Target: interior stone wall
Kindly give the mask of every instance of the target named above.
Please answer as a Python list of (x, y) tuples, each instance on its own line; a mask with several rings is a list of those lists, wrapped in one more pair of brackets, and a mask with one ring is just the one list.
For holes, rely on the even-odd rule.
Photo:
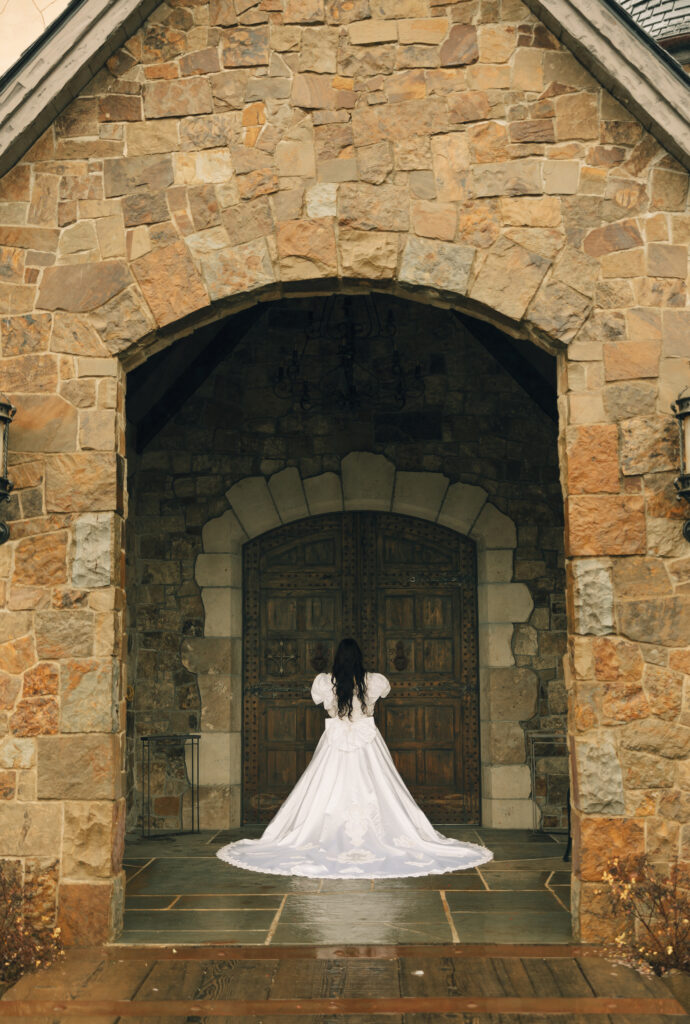
[[(45, 896), (69, 943), (104, 941), (116, 934), (122, 916), (126, 660), (123, 524), (127, 512), (124, 415), (125, 372), (177, 339), (258, 301), (350, 288), (355, 284), (470, 313), (559, 353), (559, 444), (566, 531), (569, 720), (574, 850), (573, 910), (577, 935), (595, 940), (604, 926), (594, 912), (602, 871), (612, 854), (648, 852), (661, 865), (690, 863), (688, 694), (690, 667), (687, 547), (672, 482), (680, 460), (670, 403), (690, 380), (687, 289), (690, 219), (687, 172), (519, 0), (278, 0), (246, 6), (225, 0), (178, 0), (160, 5), (3, 178), (0, 208), (0, 368), (3, 388), (18, 407), (11, 440), (12, 540), (0, 550), (0, 765), (2, 791), (0, 854), (31, 880), (47, 861)], [(86, 536), (102, 554), (82, 558)]]
[[(310, 312), (318, 316), (322, 301), (296, 301), (268, 306), (261, 319), (141, 453), (132, 487), (134, 509), (130, 646), (135, 650), (133, 734), (201, 729), (202, 820), (206, 828), (239, 823), (241, 764), (242, 541), (286, 522), (332, 510), (378, 508), (431, 519), (470, 535), (478, 544), (484, 824), (500, 827), (530, 827), (542, 817), (533, 814), (527, 731), (566, 733), (566, 702), (561, 661), (565, 646), (562, 504), (557, 463), (557, 428), (545, 413), (451, 313), (377, 295), (381, 323), (393, 313), (400, 356), (411, 375), (418, 363), (425, 377), (424, 397), (412, 398), (403, 411), (367, 404), (355, 413), (339, 412), (331, 406), (304, 413), (297, 402), (276, 396), (273, 384), (278, 365), (303, 345)], [(556, 755), (539, 775), (537, 793), (547, 826), (566, 826), (567, 762), (562, 741), (539, 751)], [(337, 360), (337, 345), (312, 342), (306, 347), (302, 370), (314, 386)], [(391, 349), (381, 337), (367, 346), (369, 365), (383, 370)], [(173, 791), (159, 774), (157, 821), (162, 828)], [(365, 299), (352, 296), (353, 316), (362, 324), (368, 311)], [(140, 804), (136, 797), (130, 802), (130, 820), (134, 823)]]

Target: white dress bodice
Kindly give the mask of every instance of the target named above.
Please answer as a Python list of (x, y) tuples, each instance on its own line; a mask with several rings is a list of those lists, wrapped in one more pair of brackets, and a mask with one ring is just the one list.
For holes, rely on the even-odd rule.
[[(365, 675), (366, 692), (366, 706), (363, 708), (355, 692), (353, 699), (353, 705), (351, 715), (347, 720), (355, 722), (363, 718), (373, 718), (376, 701), (380, 698), (387, 696), (390, 691), (390, 684), (386, 677), (379, 673), (372, 672)], [(320, 673), (314, 680), (311, 690), (311, 695), (315, 704), (323, 704), (330, 718), (338, 718), (338, 710), (336, 694), (330, 673)]]

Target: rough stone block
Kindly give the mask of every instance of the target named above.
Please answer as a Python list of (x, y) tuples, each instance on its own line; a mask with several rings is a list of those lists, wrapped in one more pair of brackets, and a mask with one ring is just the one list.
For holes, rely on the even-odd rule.
[(104, 192), (107, 197), (119, 197), (140, 189), (149, 191), (165, 189), (173, 184), (173, 168), (171, 156), (167, 153), (162, 155), (131, 156), (104, 161)]
[(208, 289), (209, 296), (213, 300), (265, 287), (275, 282), (275, 274), (265, 238), (261, 237), (241, 245), (233, 246), (204, 255), (201, 260), (203, 278)]
[(394, 277), (397, 268), (399, 240), (400, 236), (392, 232), (374, 231), (359, 231), (342, 227), (339, 232), (341, 272), (344, 277), (355, 277), (367, 280), (375, 280)]
[(522, 317), (550, 267), (550, 260), (526, 249), (505, 237), (501, 237), (493, 246), (482, 267), (482, 272), (476, 278), (470, 292), (470, 297), (505, 315), (518, 320)]
[(468, 246), (441, 241), (410, 237), (404, 249), (399, 279), (402, 282), (465, 294), (468, 286), (475, 255), (475, 249)]
[(289, 467), (270, 477), (268, 483), (269, 489), (280, 518), (284, 523), (307, 517), (309, 513), (299, 471), (293, 467)]
[(265, 479), (261, 477), (251, 477), (238, 482), (227, 492), (226, 496), (238, 520), (249, 538), (253, 537), (279, 526), (281, 521), (272, 498)]
[(89, 611), (62, 610), (56, 611), (37, 611), (35, 619), (35, 634), (38, 657), (44, 659), (58, 659), (72, 656), (87, 657), (93, 653), (94, 645), (94, 615)]
[(539, 685), (538, 676), (528, 668), (505, 667), (503, 668), (492, 668), (489, 674), (488, 695), (488, 707), (489, 717), (492, 722), (503, 721), (522, 721), (530, 719), (536, 711)]
[(29, 770), (36, 764), (36, 738), (20, 738), (12, 736), (5, 736), (0, 741), (0, 768), (14, 770)]
[(397, 471), (395, 478), (392, 511), (434, 521), (437, 517), (447, 489), (449, 481), (443, 474), (433, 473), (418, 473)]
[(116, 735), (93, 734), (68, 736), (46, 736), (37, 738), (38, 775), (37, 780), (37, 791), (39, 800), (63, 799), (70, 800), (112, 800), (120, 795), (120, 764), (119, 741)]
[(123, 290), (132, 283), (130, 271), (123, 261), (112, 260), (101, 263), (91, 263), (69, 264), (45, 267), (36, 304), (39, 309), (60, 310), (71, 312), (84, 312), (96, 309)]
[(141, 257), (132, 264), (132, 268), (145, 298), (159, 326), (163, 326), (206, 306), (210, 300), (208, 294), (185, 245), (180, 241), (157, 249)]
[(690, 633), (690, 597), (679, 595), (674, 597), (665, 597), (643, 598), (638, 600), (620, 601), (618, 610), (619, 626), (620, 632), (632, 640), (672, 647), (686, 647)]
[(226, 675), (231, 671), (235, 670), (232, 657), (232, 645), (229, 637), (187, 637), (182, 640), (181, 649), (181, 657), (182, 663), (190, 672), (200, 675)]
[[(508, 516), (501, 512), (492, 504), (488, 502), (482, 506), (479, 514), (471, 527), (470, 536), (475, 539), (480, 547), (491, 548), (515, 548), (517, 544), (517, 533), (514, 523)], [(442, 522), (442, 517), (439, 517), (439, 522)]]
[(492, 623), (523, 622), (529, 618), (534, 606), (529, 590), (524, 583), (489, 583), (478, 585), (478, 603), (480, 619), (484, 622)]
[(472, 527), (486, 501), (487, 493), (483, 488), (461, 483), (454, 483), (449, 486), (444, 498), (438, 517), (439, 524), (452, 528), (463, 534), (469, 534)]
[(572, 563), (573, 585), (573, 601), (574, 627), (577, 633), (584, 635), (605, 635), (613, 630), (613, 591), (610, 562), (599, 559), (578, 559)]
[(529, 799), (494, 799), (490, 798), (482, 801), (482, 820), (486, 827), (501, 829), (533, 829), (539, 820), (539, 812), (535, 815), (533, 801)]
[(514, 551), (510, 549), (491, 549), (481, 548), (477, 554), (478, 579), (482, 583), (510, 583), (513, 578), (513, 567)]
[(621, 815), (625, 813), (625, 798), (621, 765), (614, 742), (606, 736), (597, 736), (596, 739), (575, 739), (575, 755), (578, 777), (578, 806), (582, 813), (600, 815)]
[[(59, 531), (41, 536), (34, 536), (23, 539), (18, 542), (15, 550), (14, 569), (12, 577), (13, 584), (22, 586), (58, 584), (66, 582), (67, 576), (66, 562), (67, 556), (67, 531)], [(29, 632), (28, 622), (20, 627), (22, 633)]]
[(614, 857), (625, 857), (639, 855), (644, 852), (644, 826), (633, 819), (628, 820), (618, 817), (585, 817), (580, 820), (581, 876), (585, 881), (601, 882), (602, 873)]
[(112, 917), (111, 904), (114, 886), (112, 882), (99, 884), (61, 882), (59, 889), (59, 905), (58, 924), (61, 928), (62, 938), (67, 946), (82, 947), (102, 944), (112, 939)]
[(310, 219), (336, 216), (337, 190), (337, 183), (321, 183), (313, 186), (306, 191), (305, 198), (307, 215)]
[(200, 744), (200, 776), (204, 781), (205, 785), (212, 786), (238, 784), (241, 780), (241, 736), (237, 733), (208, 732), (203, 734)]
[(339, 512), (343, 510), (343, 501), (341, 479), (337, 474), (331, 472), (304, 479), (303, 484), (310, 515), (317, 515), (332, 512)]
[[(203, 587), (201, 594), (205, 612), (204, 631), (204, 637), (233, 637), (242, 635), (242, 597), (241, 590), (236, 587)], [(241, 567), (238, 563), (237, 567), (241, 572)]]
[(236, 553), (240, 550), (243, 543), (247, 540), (247, 536), (234, 514), (231, 510), (227, 510), (223, 515), (216, 517), (205, 524), (202, 530), (202, 543), (204, 552), (211, 553)]
[(485, 765), (482, 770), (484, 796), (492, 800), (522, 800), (530, 798), (531, 786), (530, 767), (526, 765), (500, 765)]
[(509, 765), (523, 764), (526, 759), (526, 743), (524, 731), (521, 725), (515, 722), (502, 721), (489, 723), (488, 731), (489, 741), (487, 750), (489, 763), (496, 765)]
[(514, 628), (513, 623), (497, 623), (487, 624), (480, 620), (478, 632), (480, 661), (482, 665), (489, 667), (507, 667), (513, 665), (515, 661), (511, 645)]
[(4, 801), (2, 807), (3, 826), (0, 830), (0, 856), (20, 857), (55, 856), (57, 852), (56, 845), (56, 837), (60, 835), (61, 827), (60, 805), (45, 803), (24, 803)]
[(195, 579), (200, 587), (211, 587), (215, 588), (232, 586), (236, 576), (236, 555), (215, 553), (211, 554), (203, 553), (197, 556), (195, 567)]
[(354, 452), (349, 454), (342, 460), (341, 468), (344, 506), (345, 510), (372, 510), (389, 511), (391, 507), (395, 468), (392, 462), (381, 455), (365, 452)]
[(644, 498), (636, 495), (577, 495), (569, 497), (566, 506), (566, 551), (572, 556), (624, 555), (635, 555), (644, 553), (647, 545)]
[(144, 111), (147, 119), (169, 118), (211, 113), (213, 108), (210, 81), (202, 77), (192, 79), (148, 82), (144, 87)]
[(112, 561), (112, 517), (110, 513), (94, 513), (81, 516), (77, 521), (74, 534), (74, 557), (72, 565), (72, 582), (75, 587), (94, 588), (107, 586), (111, 583)]
[(116, 663), (102, 663), (95, 659), (78, 660), (73, 658), (60, 663), (60, 728), (63, 733), (106, 733), (117, 730), (118, 703)]
[(406, 231), (409, 226), (409, 196), (406, 188), (396, 185), (344, 184), (339, 188), (339, 221), (341, 225), (362, 230)]
[(610, 492), (619, 493), (618, 428), (616, 424), (598, 424), (579, 427), (572, 431), (568, 446), (568, 490), (569, 494)]
[(67, 801), (64, 806), (64, 857), (62, 867), (63, 878), (74, 880), (92, 878), (109, 878), (112, 872), (114, 812), (114, 804), (109, 801), (93, 801), (75, 802)]
[(437, 197), (441, 202), (464, 201), (467, 197), (467, 172), (471, 162), (468, 142), (464, 132), (459, 131), (454, 133), (434, 135), (431, 140), (431, 147), (436, 185)]
[(396, 21), (390, 20), (367, 19), (359, 22), (352, 22), (347, 26), (351, 45), (367, 45), (397, 41), (398, 35), (398, 26)]

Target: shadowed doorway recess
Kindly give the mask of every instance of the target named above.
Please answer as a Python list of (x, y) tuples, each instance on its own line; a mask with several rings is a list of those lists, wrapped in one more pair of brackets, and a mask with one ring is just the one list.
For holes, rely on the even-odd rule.
[(368, 665), (390, 677), (393, 692), (377, 707), (377, 722), (401, 774), (419, 804), (433, 822), (480, 822), (479, 748), (479, 712), (476, 625), (476, 568), (474, 543), (467, 538), (436, 524), (386, 512), (348, 512), (321, 516), (283, 526), (244, 545), (244, 697), (243, 819), (246, 823), (268, 821), (283, 802), (308, 763), (323, 730), (323, 709), (312, 704), (308, 690), (315, 674), (329, 669), (340, 637), (351, 634), (360, 641)]

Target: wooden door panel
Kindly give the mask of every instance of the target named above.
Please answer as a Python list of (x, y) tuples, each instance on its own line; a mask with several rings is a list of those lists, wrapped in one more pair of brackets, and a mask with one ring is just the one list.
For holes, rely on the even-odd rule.
[(424, 769), (424, 777), (421, 781), (424, 785), (432, 787), (444, 787), (451, 790), (455, 788), (457, 782), (453, 755), (453, 751), (443, 750), (425, 749), (423, 753)]
[(424, 739), (426, 743), (432, 746), (444, 744), (449, 750), (453, 749), (456, 737), (456, 724), (455, 717), (447, 706), (434, 704), (424, 707)]
[(397, 631), (408, 634), (414, 631), (415, 625), (415, 616), (414, 597), (410, 595), (389, 595), (385, 597), (384, 611), (386, 630)]
[(454, 638), (425, 639), (422, 644), (423, 658), (423, 671), (425, 675), (429, 675), (435, 678), (441, 675), (449, 675), (453, 672), (454, 664)]
[(467, 539), (437, 525), (387, 513), (362, 512), (327, 515), (282, 527), (245, 545), (244, 738), (243, 820), (266, 821), (275, 813), (310, 760), (323, 731), (323, 710), (306, 700), (313, 675), (330, 668), (338, 640), (349, 634), (359, 638), (367, 664), (389, 676), (393, 693), (377, 705), (377, 721), (400, 773), (431, 821), (479, 822), (479, 774), (476, 627), (476, 582), (473, 545)]
[(417, 783), (417, 756), (415, 750), (404, 750), (399, 749), (391, 751), (394, 763), (397, 769), (403, 778), (408, 788), (414, 787)]
[(284, 790), (286, 797), (298, 779), (297, 762), (297, 751), (293, 748), (287, 749), (268, 749), (266, 755), (266, 770), (265, 777), (267, 786), (275, 790)]

